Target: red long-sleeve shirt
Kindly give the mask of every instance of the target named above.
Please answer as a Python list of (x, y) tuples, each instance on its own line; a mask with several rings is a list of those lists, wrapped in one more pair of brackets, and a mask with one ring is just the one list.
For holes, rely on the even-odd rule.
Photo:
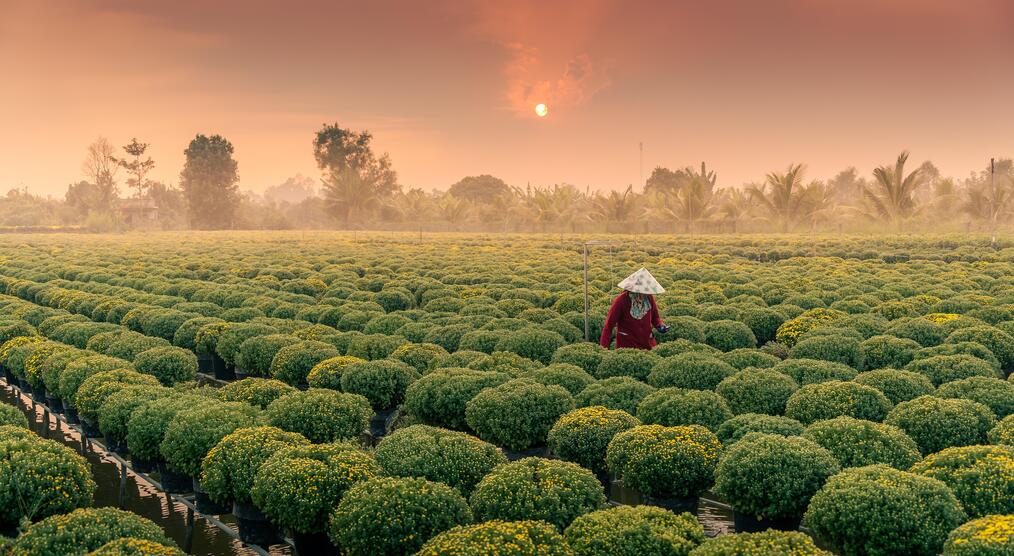
[(614, 299), (609, 311), (601, 334), (600, 343), (603, 347), (609, 348), (614, 327), (617, 331), (616, 340), (616, 348), (636, 348), (650, 350), (657, 344), (651, 332), (653, 328), (663, 324), (653, 295), (648, 295), (651, 307), (649, 311), (639, 319), (635, 319), (630, 313), (630, 305), (629, 292), (625, 291)]

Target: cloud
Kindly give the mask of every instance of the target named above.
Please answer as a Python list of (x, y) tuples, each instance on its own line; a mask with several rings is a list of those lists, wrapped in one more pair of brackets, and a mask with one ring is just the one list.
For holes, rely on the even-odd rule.
[(605, 68), (594, 63), (591, 57), (586, 53), (580, 53), (570, 59), (562, 69), (562, 73), (555, 77), (545, 78), (539, 77), (548, 73), (537, 48), (515, 42), (505, 45), (510, 55), (504, 70), (507, 79), (506, 96), (510, 108), (521, 113), (530, 113), (537, 103), (546, 103), (552, 109), (558, 107), (568, 108), (581, 105), (610, 84), (609, 75)]

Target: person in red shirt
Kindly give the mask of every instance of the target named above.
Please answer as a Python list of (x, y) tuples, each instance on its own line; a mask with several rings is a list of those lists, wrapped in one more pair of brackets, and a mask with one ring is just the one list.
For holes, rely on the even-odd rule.
[(616, 329), (616, 348), (633, 348), (650, 350), (657, 344), (651, 331), (654, 327), (664, 334), (668, 329), (661, 319), (654, 295), (665, 291), (657, 281), (645, 268), (642, 268), (618, 284), (624, 291), (614, 299), (607, 316), (600, 339), (600, 345), (609, 349), (614, 329)]

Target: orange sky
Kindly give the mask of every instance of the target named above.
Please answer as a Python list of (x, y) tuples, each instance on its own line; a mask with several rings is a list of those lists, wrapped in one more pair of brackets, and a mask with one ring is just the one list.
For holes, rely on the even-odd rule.
[[(373, 131), (379, 149), (389, 151), (403, 185), (443, 189), (464, 175), (492, 173), (516, 185), (566, 182), (601, 190), (638, 182), (638, 141), (644, 141), (644, 176), (657, 164), (675, 167), (706, 162), (718, 172), (720, 185), (738, 185), (795, 162), (808, 163), (810, 177), (824, 178), (851, 164), (865, 174), (909, 148), (916, 163), (930, 158), (946, 174), (962, 177), (983, 167), (990, 156), (1014, 156), (1014, 2), (1003, 0), (538, 1), (378, 0), (373, 2), (236, 0), (151, 2), (88, 0), (0, 0), (0, 190), (24, 186), (37, 193), (62, 195), (68, 183), (80, 179), (86, 145), (101, 134), (119, 146), (135, 136), (152, 144), (156, 179), (176, 183), (187, 142), (197, 133), (221, 133), (234, 143), (243, 188), (260, 191), (297, 173), (317, 177), (311, 149), (312, 134), (325, 121)], [(550, 116), (538, 120), (531, 108), (538, 100), (549, 103)]]

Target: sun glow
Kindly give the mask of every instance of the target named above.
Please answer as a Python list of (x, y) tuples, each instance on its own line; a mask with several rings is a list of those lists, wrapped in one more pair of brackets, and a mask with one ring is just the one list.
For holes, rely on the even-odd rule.
[(535, 113), (540, 117), (545, 117), (548, 113), (548, 106), (543, 103), (538, 103), (534, 108)]

